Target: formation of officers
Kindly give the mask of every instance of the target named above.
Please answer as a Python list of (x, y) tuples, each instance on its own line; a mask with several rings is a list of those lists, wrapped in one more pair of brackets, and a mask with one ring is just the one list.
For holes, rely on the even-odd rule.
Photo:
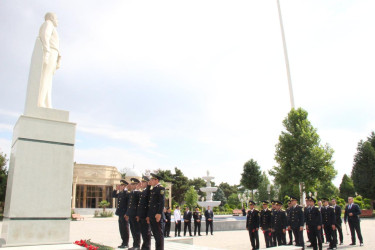
[[(315, 206), (316, 200), (312, 197), (306, 197), (306, 208), (297, 204), (297, 198), (291, 197), (288, 203), (288, 207), (285, 212), (282, 208), (283, 203), (279, 201), (271, 201), (272, 207), (270, 210), (268, 201), (262, 201), (262, 211), (255, 209), (255, 202), (250, 201), (246, 221), (246, 229), (248, 230), (252, 249), (259, 249), (259, 231), (263, 233), (267, 248), (283, 245), (293, 245), (293, 236), (295, 240), (295, 245), (305, 248), (303, 232), (305, 224), (309, 243), (311, 244), (306, 247), (312, 247), (314, 250), (319, 248), (321, 250), (323, 245), (324, 241), (329, 245), (328, 249), (337, 249), (338, 239), (337, 231), (339, 235), (340, 245), (343, 245), (343, 239), (341, 213), (341, 207), (336, 205), (336, 199), (331, 199), (331, 207), (328, 199), (324, 198), (319, 206)], [(353, 242), (349, 245), (355, 245), (356, 241), (355, 232), (360, 240), (360, 245), (363, 246), (363, 241), (360, 228), (360, 224), (358, 215), (361, 213), (358, 205), (353, 203), (353, 198), (349, 196), (348, 200), (349, 204), (346, 206), (344, 220), (346, 224), (348, 220)], [(289, 244), (286, 239), (287, 234), (289, 238)], [(324, 240), (323, 230), (325, 235)]]
[[(129, 248), (129, 225), (133, 240), (133, 246), (128, 249), (135, 250), (141, 249), (144, 250), (151, 250), (151, 231), (155, 240), (155, 248), (158, 250), (164, 250), (164, 224), (166, 220), (164, 212), (165, 192), (165, 188), (160, 185), (161, 177), (155, 174), (151, 174), (151, 178), (144, 177), (140, 180), (132, 178), (130, 184), (124, 180), (120, 181), (120, 186), (113, 191), (113, 197), (118, 198), (118, 203), (116, 211), (116, 214), (119, 218), (119, 229), (122, 240), (122, 244), (118, 248)], [(141, 244), (141, 237), (143, 243)]]

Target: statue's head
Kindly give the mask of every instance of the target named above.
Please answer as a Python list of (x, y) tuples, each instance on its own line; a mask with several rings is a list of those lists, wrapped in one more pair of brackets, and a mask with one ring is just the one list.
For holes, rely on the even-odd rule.
[(58, 20), (56, 14), (52, 12), (49, 12), (45, 14), (45, 21), (50, 20), (56, 28), (58, 25)]

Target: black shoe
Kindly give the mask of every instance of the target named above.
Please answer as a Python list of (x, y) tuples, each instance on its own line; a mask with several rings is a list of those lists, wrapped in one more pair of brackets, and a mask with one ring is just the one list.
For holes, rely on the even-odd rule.
[(313, 247), (311, 244), (305, 247), (309, 248)]
[(190, 237), (194, 236), (190, 234)]
[(293, 242), (289, 242), (288, 245), (293, 245)]
[(356, 245), (356, 243), (350, 243), (352, 244), (348, 244), (351, 245)]
[(198, 236), (202, 236), (200, 233)]
[(125, 248), (128, 246), (122, 245), (118, 246), (118, 248), (122, 248), (120, 249)]

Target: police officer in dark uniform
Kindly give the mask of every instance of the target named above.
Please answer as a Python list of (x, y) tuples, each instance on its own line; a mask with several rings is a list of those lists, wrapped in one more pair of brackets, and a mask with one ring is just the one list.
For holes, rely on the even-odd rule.
[[(274, 233), (276, 237), (278, 246), (285, 245), (286, 245), (286, 231), (287, 223), (286, 212), (282, 209), (281, 208), (283, 204), (281, 201), (274, 201), (275, 203), (275, 210), (272, 217), (272, 230)], [(276, 245), (277, 244), (273, 245), (276, 246)]]
[(332, 206), (334, 209), (336, 217), (336, 230), (334, 232), (336, 235), (336, 239), (337, 237), (337, 230), (339, 234), (340, 244), (341, 246), (343, 243), (343, 237), (342, 226), (342, 222), (341, 215), (342, 211), (341, 207), (337, 205), (337, 203), (336, 199), (332, 199), (331, 202)]
[(171, 211), (170, 207), (167, 207), (165, 213), (165, 222), (164, 237), (170, 237), (171, 220)]
[(151, 250), (151, 231), (150, 224), (146, 221), (148, 206), (150, 195), (150, 185), (148, 185), (149, 179), (148, 177), (144, 176), (143, 176), (141, 181), (139, 201), (137, 209), (137, 214), (136, 218), (137, 220), (140, 224), (140, 229), (143, 241), (141, 250)]
[(137, 190), (137, 186), (140, 182), (139, 180), (135, 178), (131, 178), (131, 180), (130, 187), (131, 185), (129, 196), (127, 213), (126, 214), (126, 218), (128, 219), (133, 239), (133, 247), (128, 249), (135, 250), (139, 250), (140, 248), (140, 222), (136, 220), (137, 213), (138, 203), (139, 205), (140, 192), (141, 191)]
[[(272, 242), (272, 246), (276, 246), (277, 244), (276, 235), (274, 231), (272, 231), (271, 234)], [(271, 201), (271, 205), (272, 205), (271, 210), (271, 214), (273, 217), (276, 210), (276, 201), (272, 200)]]
[(198, 229), (198, 235), (201, 236), (200, 232), (201, 224), (202, 214), (199, 209), (199, 207), (196, 207), (196, 209), (194, 213), (193, 212), (194, 224), (194, 235), (195, 237)]
[(327, 198), (323, 198), (323, 207), (321, 208), (321, 212), (322, 216), (323, 226), (325, 230), (327, 240), (329, 243), (329, 248), (327, 249), (336, 249), (337, 245), (337, 237), (336, 239), (337, 234), (334, 234), (333, 230), (336, 230), (336, 216), (333, 207), (329, 206), (329, 201)]
[(186, 207), (185, 210), (183, 217), (184, 221), (184, 236), (186, 236), (186, 233), (188, 227), (189, 235), (192, 236), (191, 229), (191, 225), (192, 213), (189, 209), (189, 207)]
[(269, 202), (265, 200), (266, 201), (262, 201), (262, 204), (263, 208), (260, 212), (260, 227), (263, 232), (265, 240), (266, 246), (266, 248), (272, 247), (272, 215), (271, 211), (268, 207)]
[(249, 201), (249, 208), (250, 208), (247, 214), (246, 224), (246, 228), (249, 232), (250, 239), (253, 250), (255, 249), (259, 249), (259, 236), (258, 232), (259, 228), (259, 211), (253, 207), (255, 206), (255, 201)]
[[(288, 232), (289, 237), (289, 241), (288, 245), (293, 245), (293, 234), (292, 230), (287, 230)], [(288, 200), (288, 207), (286, 211), (287, 215), (287, 219), (289, 219), (290, 215), (291, 207), (292, 207), (291, 202), (292, 201)]]
[(296, 246), (301, 246), (303, 250), (304, 248), (303, 228), (304, 226), (304, 214), (302, 206), (298, 205), (297, 202), (297, 198), (292, 196), (290, 196), (291, 203), (292, 207), (291, 208), (290, 215), (288, 223), (288, 229), (293, 231), (294, 236), (296, 241)]
[[(321, 232), (322, 219), (321, 214), (319, 210), (315, 205), (316, 200), (309, 196), (307, 197), (306, 198), (307, 206), (305, 209), (305, 214), (306, 228), (311, 245), (312, 248), (313, 246), (313, 250), (317, 250), (319, 244), (319, 250), (322, 250), (322, 245)], [(318, 241), (318, 246), (317, 244)]]
[(117, 248), (128, 248), (129, 238), (129, 227), (128, 223), (125, 218), (125, 215), (127, 211), (127, 191), (126, 187), (129, 183), (124, 180), (121, 180), (119, 186), (116, 186), (116, 190), (113, 190), (112, 195), (113, 198), (117, 198), (118, 200), (117, 206), (115, 214), (119, 217), (118, 221), (119, 225), (119, 229), (122, 241), (122, 244)]
[(164, 217), (163, 214), (165, 199), (165, 188), (160, 185), (159, 180), (163, 179), (159, 176), (152, 173), (151, 178), (149, 183), (152, 187), (150, 192), (150, 196), (148, 214), (148, 220), (150, 223), (152, 232), (154, 236), (155, 240), (155, 250), (164, 250), (164, 233), (163, 235), (164, 227), (164, 223), (162, 219)]

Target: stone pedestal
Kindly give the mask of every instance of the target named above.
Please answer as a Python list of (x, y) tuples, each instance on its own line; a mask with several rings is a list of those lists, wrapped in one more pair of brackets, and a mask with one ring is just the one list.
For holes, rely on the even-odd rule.
[(33, 116), (20, 116), (14, 128), (12, 147), (10, 159), (8, 182), (6, 195), (2, 236), (8, 246), (54, 244), (69, 243), (71, 194), (72, 190), (73, 162), (76, 124), (68, 122), (69, 112), (58, 110), (48, 109), (54, 120)]

